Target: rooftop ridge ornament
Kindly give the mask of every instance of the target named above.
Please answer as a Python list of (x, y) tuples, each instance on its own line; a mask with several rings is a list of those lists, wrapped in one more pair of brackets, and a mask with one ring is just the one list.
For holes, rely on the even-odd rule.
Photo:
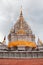
[(4, 45), (6, 42), (6, 36), (4, 36), (4, 38), (2, 42)]

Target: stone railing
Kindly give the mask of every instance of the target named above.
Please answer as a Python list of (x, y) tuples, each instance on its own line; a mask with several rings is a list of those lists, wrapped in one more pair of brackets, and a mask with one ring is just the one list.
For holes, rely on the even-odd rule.
[(0, 58), (43, 58), (43, 51), (0, 51)]

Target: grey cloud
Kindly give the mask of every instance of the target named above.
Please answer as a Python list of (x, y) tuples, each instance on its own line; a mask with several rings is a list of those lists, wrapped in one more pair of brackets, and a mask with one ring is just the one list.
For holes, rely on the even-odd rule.
[[(14, 24), (12, 23), (15, 23), (20, 13), (20, 8), (22, 3), (23, 11), (23, 13), (24, 17), (28, 24), (30, 24), (30, 26), (31, 26), (34, 33), (35, 34), (38, 36), (40, 36), (40, 37), (43, 41), (43, 35), (42, 37), (43, 33), (43, 28), (42, 30), (43, 26), (43, 0), (0, 0), (0, 32), (1, 32), (7, 35), (8, 34), (10, 29)], [(19, 2), (18, 3), (18, 1), (19, 1)]]

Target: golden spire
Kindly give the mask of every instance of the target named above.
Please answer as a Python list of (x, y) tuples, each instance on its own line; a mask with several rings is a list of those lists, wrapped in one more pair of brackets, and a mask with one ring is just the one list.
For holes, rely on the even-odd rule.
[(20, 16), (22, 16), (22, 7), (21, 5), (20, 12)]

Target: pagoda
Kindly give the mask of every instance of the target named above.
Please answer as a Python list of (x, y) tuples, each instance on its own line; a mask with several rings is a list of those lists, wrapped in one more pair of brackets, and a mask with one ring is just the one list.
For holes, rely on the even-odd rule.
[(8, 35), (8, 45), (6, 45), (6, 35), (4, 38), (2, 42), (0, 42), (0, 65), (43, 65), (43, 45), (42, 41), (38, 38), (38, 40), (36, 44), (35, 37), (35, 33), (34, 35), (31, 29), (30, 25), (28, 25), (24, 18), (22, 11), (22, 10), (21, 8), (20, 15), (17, 21), (14, 25), (10, 30), (9, 34)]
[[(36, 48), (35, 37), (35, 36), (32, 32), (31, 28), (30, 27), (25, 20), (23, 16), (22, 10), (21, 10), (19, 18), (16, 23), (12, 28), (10, 31), (9, 36), (8, 34), (8, 39), (9, 41), (8, 46), (9, 48), (16, 47), (25, 47), (32, 48)], [(22, 48), (22, 50), (23, 50), (23, 49)], [(25, 48), (25, 50), (26, 50), (26, 49)]]

